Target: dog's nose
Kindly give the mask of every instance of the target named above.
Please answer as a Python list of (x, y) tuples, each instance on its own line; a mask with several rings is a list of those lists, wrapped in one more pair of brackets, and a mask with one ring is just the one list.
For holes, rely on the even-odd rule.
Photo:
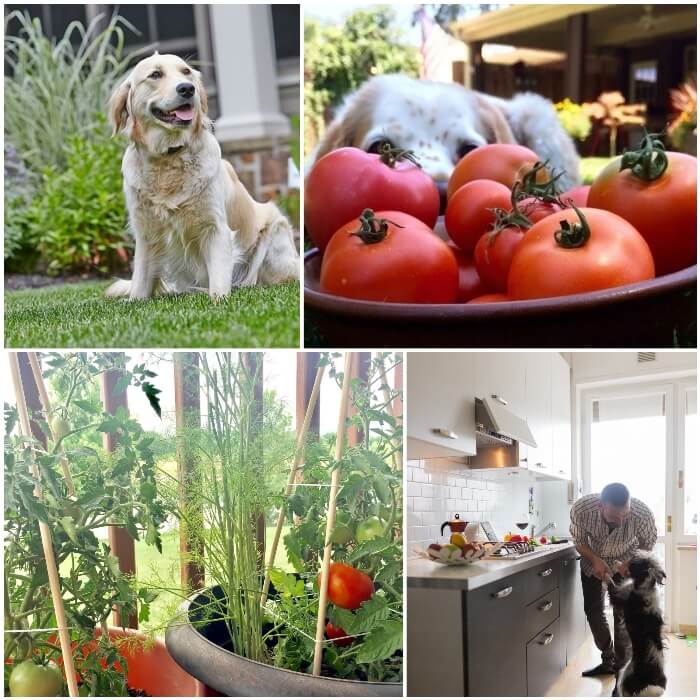
[(195, 86), (191, 83), (187, 82), (183, 82), (176, 86), (176, 91), (179, 96), (185, 98), (189, 98), (193, 96), (195, 91)]

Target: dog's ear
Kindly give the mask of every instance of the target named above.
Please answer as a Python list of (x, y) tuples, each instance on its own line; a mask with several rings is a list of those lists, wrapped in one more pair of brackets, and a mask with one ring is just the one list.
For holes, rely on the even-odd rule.
[(664, 581), (666, 577), (665, 572), (660, 568), (657, 567), (652, 570), (653, 577), (654, 575), (655, 580), (658, 585), (664, 585)]
[(109, 121), (113, 129), (112, 135), (115, 136), (125, 128), (129, 117), (128, 110), (128, 101), (131, 85), (129, 81), (125, 80), (115, 88), (109, 100), (108, 113)]
[(350, 100), (348, 104), (327, 128), (321, 139), (316, 152), (315, 160), (338, 148), (349, 146), (355, 146), (359, 147), (371, 125), (371, 114), (373, 106), (375, 91), (372, 83), (368, 83), (365, 87), (361, 88)]
[(505, 116), (502, 110), (485, 96), (477, 92), (473, 92), (476, 103), (477, 114), (482, 125), (485, 131), (485, 136), (489, 143), (516, 143), (516, 140)]
[(204, 84), (202, 79), (201, 72), (195, 71), (197, 82), (197, 88), (199, 92), (200, 97), (200, 101), (202, 112), (206, 114), (208, 111), (208, 98)]

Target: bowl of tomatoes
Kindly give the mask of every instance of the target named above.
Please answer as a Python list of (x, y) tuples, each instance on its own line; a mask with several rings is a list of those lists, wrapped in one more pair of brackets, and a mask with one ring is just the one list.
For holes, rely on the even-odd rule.
[(556, 176), (528, 148), (500, 143), (474, 149), (458, 163), (447, 187), (447, 206), (440, 217), (438, 187), (416, 164), (388, 147), (401, 167), (388, 164), (377, 154), (342, 148), (343, 179), (335, 176), (334, 151), (318, 161), (307, 178), (305, 227), (315, 246), (305, 254), (305, 325), (307, 346), (370, 347), (626, 347), (695, 345), (696, 291), (696, 158), (683, 154), (666, 152), (658, 136), (646, 136), (639, 149), (612, 161), (589, 186), (561, 192)]

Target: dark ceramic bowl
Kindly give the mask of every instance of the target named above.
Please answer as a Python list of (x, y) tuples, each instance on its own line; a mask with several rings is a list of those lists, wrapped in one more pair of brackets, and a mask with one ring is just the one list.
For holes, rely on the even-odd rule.
[(554, 298), (486, 304), (410, 304), (361, 301), (327, 294), (319, 290), (320, 255), (317, 249), (306, 252), (304, 265), (305, 347), (362, 348), (443, 348), (462, 347), (543, 348), (547, 347), (570, 348), (635, 348), (696, 347), (696, 307), (697, 265), (645, 282), (600, 291)]

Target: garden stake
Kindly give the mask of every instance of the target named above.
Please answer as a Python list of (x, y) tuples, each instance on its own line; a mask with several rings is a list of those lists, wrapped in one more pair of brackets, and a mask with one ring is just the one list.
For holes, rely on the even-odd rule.
[[(304, 454), (304, 448), (310, 423), (315, 409), (325, 368), (325, 365), (318, 367), (301, 429), (297, 437), (296, 450), (293, 465), (290, 471), (285, 492), (285, 500), (289, 497), (294, 489), (296, 476)], [(274, 564), (277, 549), (281, 535), (285, 518), (285, 510), (284, 505), (280, 510), (269, 556), (261, 597), (261, 606), (264, 606), (267, 600), (270, 583), (270, 572)]]
[[(56, 619), (66, 678), (70, 697), (78, 697), (78, 691), (70, 637), (68, 630), (63, 602), (61, 595), (59, 577), (52, 544), (51, 532), (47, 523), (40, 520), (39, 525), (51, 593)], [(26, 436), (31, 434), (30, 421), (20, 375), (17, 353), (8, 353), (9, 361), (16, 399), (21, 429)], [(38, 498), (42, 495), (39, 483), (40, 476), (35, 461), (32, 465), (33, 476), (36, 481), (34, 492), (34, 496)]]
[(348, 411), (348, 401), (352, 371), (355, 367), (355, 353), (346, 353), (337, 429), (334, 460), (335, 464), (331, 477), (331, 486), (329, 496), (326, 530), (324, 544), (324, 552), (321, 570), (319, 605), (315, 638), (313, 669), (313, 675), (320, 676), (321, 670), (326, 608), (327, 608), (329, 573), (332, 544), (331, 539), (332, 533), (335, 526), (336, 502), (339, 483), (340, 471), (338, 464), (342, 455), (346, 430), (346, 422)]
[[(47, 423), (52, 440), (56, 443), (56, 437), (48, 419), (51, 409), (50, 401), (40, 368), (36, 352), (29, 352), (28, 357), (42, 406), (47, 419)], [(68, 491), (69, 496), (74, 496), (75, 492), (74, 485), (67, 460), (61, 444), (59, 459)]]
[[(393, 408), (393, 401), (391, 401), (390, 392), (388, 384), (388, 379), (385, 368), (384, 359), (380, 353), (380, 365), (379, 370), (382, 384), (382, 388), (384, 400), (387, 405), (387, 411), (395, 420), (396, 418)], [(400, 467), (397, 456), (397, 452), (393, 452), (391, 457), (393, 470), (398, 472), (400, 471)]]

